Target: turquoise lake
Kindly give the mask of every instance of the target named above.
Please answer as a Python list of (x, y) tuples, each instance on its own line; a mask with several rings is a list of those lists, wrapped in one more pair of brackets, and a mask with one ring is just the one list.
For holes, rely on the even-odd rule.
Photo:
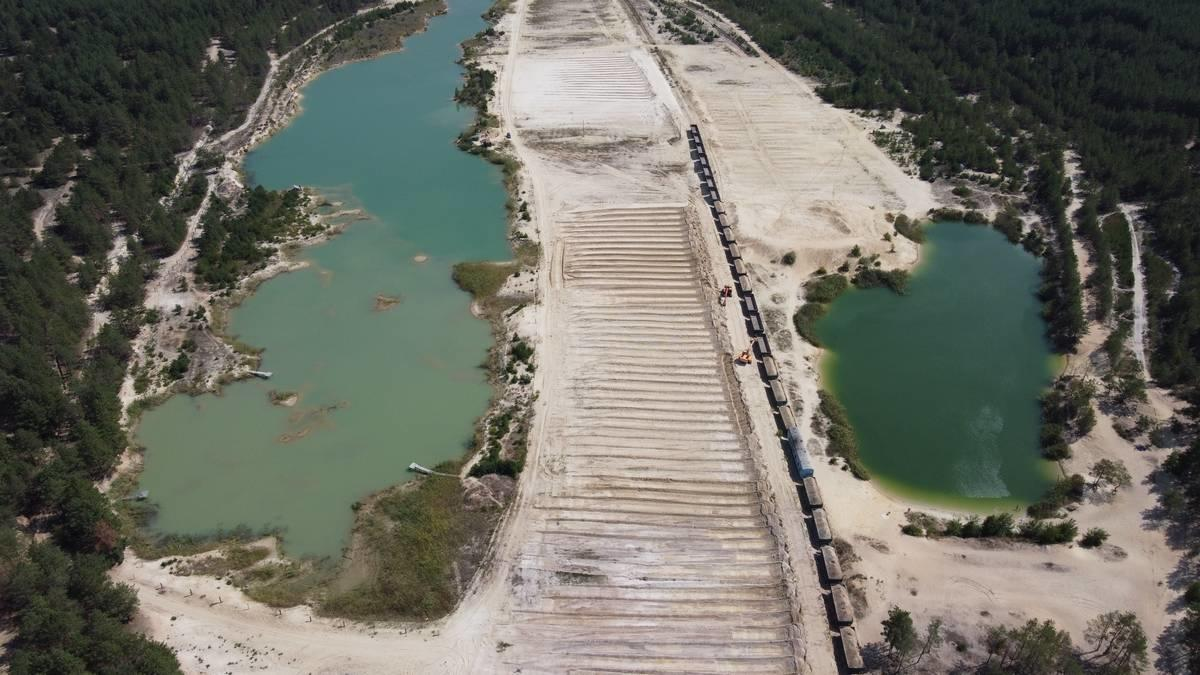
[[(294, 556), (337, 556), (348, 540), (354, 503), (377, 490), (407, 480), (410, 461), (430, 465), (462, 455), (491, 394), (483, 367), (490, 341), (489, 325), (469, 313), (470, 298), (451, 282), (451, 265), (465, 260), (509, 258), (503, 180), (497, 167), (455, 148), (454, 139), (471, 121), (474, 111), (456, 106), (451, 98), (462, 77), (459, 43), (486, 27), (480, 16), (491, 0), (451, 0), (448, 14), (433, 18), (427, 31), (409, 38), (402, 52), (342, 67), (322, 75), (304, 90), (303, 115), (247, 157), (245, 168), (254, 183), (279, 190), (299, 183), (369, 214), (329, 242), (303, 252), (308, 268), (269, 280), (232, 313), (229, 332), (245, 343), (264, 349), (262, 368), (275, 374), (270, 381), (242, 381), (227, 387), (221, 396), (175, 397), (144, 415), (136, 435), (146, 450), (141, 486), (158, 506), (154, 531), (200, 535), (239, 526), (281, 531), (286, 552)], [(291, 408), (271, 404), (268, 391), (299, 391), (301, 400)], [(382, 312), (373, 307), (378, 294), (401, 298), (399, 304)]]

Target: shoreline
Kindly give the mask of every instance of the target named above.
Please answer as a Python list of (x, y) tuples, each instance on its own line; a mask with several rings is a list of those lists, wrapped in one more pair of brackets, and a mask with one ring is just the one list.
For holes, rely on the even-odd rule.
[[(523, 338), (525, 318), (511, 310), (513, 304), (528, 305), (533, 299), (524, 283), (507, 280), (499, 294), (505, 300), (498, 309), (487, 309), (488, 302), (472, 296), (471, 314), (488, 322), (492, 338), (486, 363), (487, 381), (493, 392), (485, 410), (472, 422), (473, 445), (460, 456), (449, 460), (460, 464), (464, 488), (478, 494), (480, 481), (466, 475), (483, 454), (490, 420), (502, 409), (524, 408), (523, 423), (527, 423), (534, 396), (531, 386), (505, 384), (501, 354), (509, 348), (509, 333)], [(308, 265), (296, 255), (309, 247), (326, 242), (352, 224), (348, 221), (324, 227), (320, 233), (279, 243), (264, 267), (239, 280), (234, 291), (222, 297), (209, 293), (205, 299), (214, 316), (209, 329), (230, 351), (242, 346), (227, 333), (229, 313), (253, 293), (259, 285), (276, 276)], [(400, 50), (390, 50), (371, 57), (339, 62), (327, 70), (315, 67), (311, 58), (285, 82), (273, 84), (275, 93), (266, 97), (258, 112), (257, 128), (230, 157), (237, 157), (237, 167), (252, 148), (289, 123), (300, 111), (303, 85), (329, 71), (351, 63), (393, 54)], [(346, 575), (353, 576), (370, 555), (359, 528), (376, 503), (390, 495), (411, 491), (419, 482), (414, 478), (362, 497), (340, 560), (332, 559), (337, 570), (329, 584), (335, 584)], [(206, 387), (172, 392), (159, 392), (151, 404), (156, 405), (174, 395), (220, 394), (222, 385), (248, 376), (249, 364), (239, 368), (218, 370), (207, 374)], [(528, 256), (519, 249), (528, 236), (522, 235), (516, 211), (511, 209), (506, 220), (510, 253), (523, 277), (536, 279), (537, 258), (530, 264)], [(143, 459), (142, 449), (131, 447), (122, 458), (120, 468), (106, 482), (106, 489), (116, 484), (132, 490)], [(489, 149), (487, 153), (474, 152), (484, 161), (503, 165), (509, 202), (519, 202), (521, 178), (507, 162), (512, 152)], [(251, 538), (255, 544), (267, 544), (270, 559), (305, 566), (313, 573), (323, 562), (284, 555), (277, 536), (255, 533)], [(202, 538), (179, 559), (194, 559), (210, 556), (232, 544), (245, 545), (240, 539), (224, 537), (219, 533), (210, 538)], [(305, 209), (312, 221), (350, 215), (365, 217), (361, 209), (342, 210), (340, 203), (332, 203), (336, 213), (323, 216), (313, 214), (315, 208), (330, 203), (318, 192), (305, 190), (311, 196)], [(485, 559), (492, 554), (493, 533), (512, 510), (504, 508), (488, 534)], [(126, 555), (128, 566), (140, 568), (159, 557), (142, 558), (131, 548)], [(307, 600), (290, 607), (316, 614), (317, 606)], [(481, 127), (478, 114), (473, 128), (496, 137), (499, 127)], [(247, 597), (243, 588), (239, 592), (246, 607), (257, 605), (265, 611), (269, 607)], [(131, 416), (127, 428), (133, 433), (143, 408)], [(437, 12), (425, 17), (425, 22), (447, 10), (442, 2)], [(488, 39), (482, 32), (460, 44), (460, 48), (481, 37)], [(325, 622), (346, 622), (333, 614)], [(276, 113), (281, 109), (292, 111), (284, 118)], [(467, 68), (468, 55), (464, 50), (461, 62)], [(374, 623), (365, 619), (358, 621), (364, 628)], [(227, 172), (234, 159), (227, 159), (223, 167)], [(495, 99), (499, 93), (493, 88), (488, 98)], [(407, 626), (410, 621), (389, 619)], [(485, 496), (490, 495), (491, 487), (484, 487)], [(468, 581), (472, 584), (478, 575), (472, 574)], [(427, 627), (439, 621), (420, 623)], [(165, 556), (171, 551), (157, 551)], [(462, 592), (459, 601), (468, 594)]]
[[(403, 51), (403, 43), (373, 56), (333, 63), (322, 63), (322, 53), (310, 53), (314, 41), (327, 38), (327, 32), (356, 17), (348, 17), (332, 24), (273, 62), (259, 98), (252, 104), (242, 125), (204, 144), (202, 148), (223, 151), (223, 160), (219, 167), (209, 172), (209, 192), (232, 197), (246, 191), (244, 157), (290, 123), (302, 113), (303, 88), (321, 75), (346, 65)], [(329, 241), (351, 225), (350, 221), (338, 223), (337, 219), (354, 216), (353, 220), (369, 218), (361, 208), (339, 210), (327, 215), (316, 214), (316, 209), (324, 205), (343, 206), (342, 202), (331, 202), (315, 189), (302, 188), (308, 203), (301, 207), (301, 213), (311, 225), (320, 225), (322, 230), (313, 234), (297, 234), (269, 244), (274, 249), (258, 269), (243, 274), (231, 289), (198, 289), (190, 259), (194, 253), (192, 243), (199, 233), (190, 228), (180, 249), (172, 258), (183, 257), (188, 263), (178, 278), (188, 282), (188, 290), (181, 295), (164, 291), (167, 274), (159, 274), (147, 283), (146, 308), (156, 303), (155, 292), (164, 293), (186, 308), (201, 308), (214, 318), (207, 323), (207, 331), (231, 353), (247, 348), (255, 356), (261, 349), (239, 343), (226, 333), (228, 315), (262, 284), (277, 276), (306, 267), (308, 263), (297, 259), (299, 252)], [(219, 393), (222, 385), (248, 377), (255, 364), (232, 366), (227, 362), (196, 365), (187, 373), (199, 375), (202, 380), (183, 387), (176, 381), (139, 394), (132, 389), (132, 372), (128, 373), (120, 395), (128, 431), (136, 428), (136, 421), (128, 411), (140, 401), (151, 401), (151, 406), (174, 394)], [(429, 0), (436, 11), (423, 15), (420, 28), (404, 37), (425, 31), (430, 19), (446, 12), (445, 0)], [(138, 353), (155, 337), (179, 337), (168, 332), (153, 336), (143, 330), (134, 341), (133, 350)], [(284, 81), (277, 81), (279, 69), (294, 57), (303, 59)], [(201, 220), (209, 205), (207, 197), (193, 218)], [(359, 12), (364, 13), (397, 4), (391, 0)]]
[[(228, 289), (198, 288), (191, 262), (193, 241), (199, 232), (189, 231), (177, 255), (189, 261), (180, 278), (188, 280), (183, 307), (202, 309), (208, 318), (202, 333), (219, 354), (194, 363), (183, 378), (136, 393), (133, 386), (134, 370), (132, 362), (121, 391), (123, 426), (132, 440), (118, 462), (117, 470), (98, 484), (102, 492), (118, 489), (112, 496), (118, 501), (133, 493), (146, 451), (136, 441), (136, 433), (142, 414), (176, 396), (222, 395), (223, 386), (252, 377), (264, 348), (247, 345), (228, 333), (230, 314), (270, 279), (308, 267), (310, 263), (301, 259), (304, 251), (330, 241), (355, 223), (370, 217), (361, 207), (348, 208), (313, 188), (301, 188), (307, 200), (299, 209), (308, 225), (321, 227), (319, 232), (295, 235), (264, 244), (274, 249), (258, 268), (244, 274)], [(209, 190), (234, 196), (245, 191), (244, 157), (302, 114), (303, 88), (319, 77), (340, 67), (404, 52), (403, 40), (427, 29), (428, 21), (447, 12), (444, 0), (428, 0), (435, 11), (422, 15), (419, 29), (402, 35), (401, 44), (370, 56), (324, 63), (320, 47), (328, 42), (328, 32), (361, 14), (395, 5), (396, 1), (384, 1), (351, 17), (334, 22), (274, 62), (258, 98), (251, 106), (243, 124), (202, 146), (225, 151), (221, 166), (209, 172)], [(179, 344), (192, 330), (186, 326), (151, 332), (145, 326), (133, 342), (134, 353), (167, 342)], [(161, 291), (169, 280), (164, 273), (147, 282), (147, 310), (155, 303), (154, 291)], [(208, 551), (230, 542), (221, 532), (199, 537), (197, 541), (209, 541)], [(286, 79), (278, 80), (279, 70), (294, 58), (303, 59), (291, 69)], [(194, 217), (199, 221), (208, 207), (207, 198)], [(329, 214), (318, 214), (318, 208), (333, 207)], [(131, 548), (126, 553), (141, 561)], [(169, 294), (171, 300), (179, 300), (178, 294)], [(127, 509), (117, 509), (125, 517)]]
[[(906, 510), (921, 511), (948, 518), (1011, 512), (1023, 515), (1025, 508), (1038, 499), (1028, 501), (1012, 497), (984, 498), (953, 494), (947, 490), (925, 489), (905, 484), (903, 481), (881, 477), (864, 462), (863, 467), (869, 471), (869, 477), (861, 480), (871, 483), (880, 495)], [(841, 398), (833, 385), (832, 369), (839, 354), (828, 345), (810, 345), (818, 351), (813, 363), (819, 388), (843, 406)], [(1035, 469), (1048, 482), (1047, 491), (1061, 475), (1060, 463), (1042, 458), (1039, 447), (1033, 446), (1029, 450), (1036, 454), (1039, 462)], [(1046, 344), (1047, 357), (1044, 365), (1045, 375), (1052, 380), (1062, 374), (1070, 355), (1054, 353), (1047, 339)], [(922, 273), (931, 258), (924, 249), (934, 244), (927, 238), (916, 246), (918, 256), (910, 265), (894, 268), (905, 271), (913, 278)], [(990, 224), (979, 224), (956, 220), (932, 219), (924, 217), (917, 224), (922, 228), (940, 225), (993, 228)], [(844, 293), (858, 292), (863, 290), (851, 284)], [(830, 311), (843, 294), (828, 303)], [(1020, 250), (1020, 244), (1005, 241)], [(1033, 256), (1040, 264), (1041, 257)], [(1048, 385), (1041, 393), (1050, 390)]]

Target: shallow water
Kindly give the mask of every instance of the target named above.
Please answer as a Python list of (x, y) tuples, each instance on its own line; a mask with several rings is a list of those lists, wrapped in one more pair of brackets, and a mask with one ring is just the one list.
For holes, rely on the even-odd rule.
[[(161, 532), (199, 534), (240, 526), (282, 530), (286, 552), (299, 556), (336, 556), (346, 542), (352, 521), (352, 504), (374, 491), (407, 480), (406, 466), (413, 461), (429, 466), (461, 455), (491, 394), (482, 367), (490, 340), (488, 325), (469, 314), (469, 297), (453, 286), (451, 264), (468, 259), (507, 259), (505, 194), (497, 167), (457, 150), (452, 141), (471, 122), (472, 110), (457, 108), (451, 97), (461, 78), (458, 44), (486, 26), (480, 16), (491, 0), (451, 0), (449, 14), (433, 18), (427, 32), (410, 37), (403, 52), (339, 68), (320, 77), (304, 90), (304, 114), (249, 156), (245, 167), (256, 182), (273, 189), (308, 184), (371, 214), (331, 241), (305, 252), (309, 268), (270, 280), (232, 314), (230, 332), (246, 343), (265, 348), (262, 369), (275, 372), (271, 381), (245, 381), (227, 387), (222, 396), (176, 397), (144, 415), (137, 438), (147, 449), (141, 484), (160, 508), (152, 527)], [(289, 409), (269, 402), (269, 390), (300, 392), (300, 401)], [(382, 312), (373, 308), (376, 294), (401, 297), (400, 304)]]
[(885, 289), (853, 290), (840, 297), (817, 327), (818, 336), (830, 351), (823, 361), (824, 380), (846, 408), (859, 440), (861, 458), (874, 478), (889, 489), (919, 500), (958, 507), (995, 508), (1037, 500), (1048, 486), (1051, 465), (1040, 458), (1038, 444), (1038, 396), (1050, 382), (1053, 360), (1046, 341), (1036, 293), (1039, 283), (1039, 261), (990, 228), (954, 223), (940, 223), (927, 228), (928, 239), (922, 248), (923, 261), (910, 279), (907, 294), (901, 297)]

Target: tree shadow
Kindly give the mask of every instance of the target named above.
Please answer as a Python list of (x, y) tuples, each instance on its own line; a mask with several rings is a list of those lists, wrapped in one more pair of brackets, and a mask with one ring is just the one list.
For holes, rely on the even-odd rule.
[(1153, 507), (1143, 510), (1141, 515), (1144, 527), (1162, 532), (1170, 549), (1184, 552), (1175, 568), (1168, 573), (1165, 580), (1166, 586), (1177, 594), (1167, 606), (1167, 613), (1175, 616), (1161, 634), (1153, 642), (1154, 663), (1159, 672), (1187, 672), (1184, 627), (1186, 604), (1183, 594), (1189, 584), (1200, 578), (1200, 531), (1190, 519), (1187, 509), (1172, 505), (1168, 501), (1180, 486), (1165, 470), (1159, 468), (1149, 474), (1143, 483), (1158, 500)]
[(1167, 673), (1183, 673), (1188, 672), (1185, 635), (1182, 619), (1176, 619), (1166, 628), (1153, 647), (1154, 659), (1154, 666), (1158, 672)]

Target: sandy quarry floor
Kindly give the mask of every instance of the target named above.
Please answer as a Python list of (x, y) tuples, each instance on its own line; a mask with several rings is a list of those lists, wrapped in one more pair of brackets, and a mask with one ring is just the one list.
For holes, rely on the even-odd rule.
[[(691, 170), (682, 129), (699, 123), (768, 320), (796, 411), (806, 431), (816, 399), (815, 352), (786, 329), (802, 281), (819, 266), (835, 268), (854, 244), (879, 255), (887, 267), (912, 265), (918, 250), (904, 239), (885, 243), (886, 213), (922, 214), (935, 203), (930, 187), (904, 174), (870, 143), (865, 122), (821, 103), (809, 86), (768, 59), (747, 57), (726, 41), (688, 47), (659, 40), (640, 0), (518, 0), (497, 28), (504, 36), (490, 62), (500, 70), (496, 111), (523, 165), (522, 186), (544, 254), (539, 276), (537, 403), (527, 467), (514, 504), (496, 536), (491, 563), (450, 618), (421, 628), (352, 626), (313, 618), (306, 607), (275, 613), (211, 578), (172, 576), (154, 563), (130, 560), (117, 575), (139, 588), (146, 631), (177, 649), (188, 672), (356, 673), (503, 672), (835, 672), (833, 646), (800, 505), (777, 441), (772, 413), (756, 371), (728, 363), (749, 341), (736, 309), (715, 304), (714, 289), (730, 282)], [(1075, 515), (1082, 528), (1101, 523), (1124, 551), (1015, 546), (993, 551), (976, 544), (903, 538), (903, 505), (843, 472), (823, 467), (819, 474), (835, 532), (855, 545), (869, 605), (857, 623), (862, 643), (878, 639), (878, 622), (893, 602), (913, 609), (919, 621), (938, 615), (963, 627), (1031, 616), (1052, 618), (1079, 635), (1086, 620), (1103, 609), (1135, 608), (1153, 635), (1169, 592), (1155, 584), (1175, 565), (1158, 532), (1146, 529), (1139, 514), (1154, 503), (1143, 485), (1108, 504), (1085, 505)], [(1105, 418), (1079, 451), (1082, 463), (1122, 447)], [(1138, 482), (1153, 467), (1154, 455), (1123, 456)], [(787, 250), (798, 254), (795, 266), (777, 264)]]

